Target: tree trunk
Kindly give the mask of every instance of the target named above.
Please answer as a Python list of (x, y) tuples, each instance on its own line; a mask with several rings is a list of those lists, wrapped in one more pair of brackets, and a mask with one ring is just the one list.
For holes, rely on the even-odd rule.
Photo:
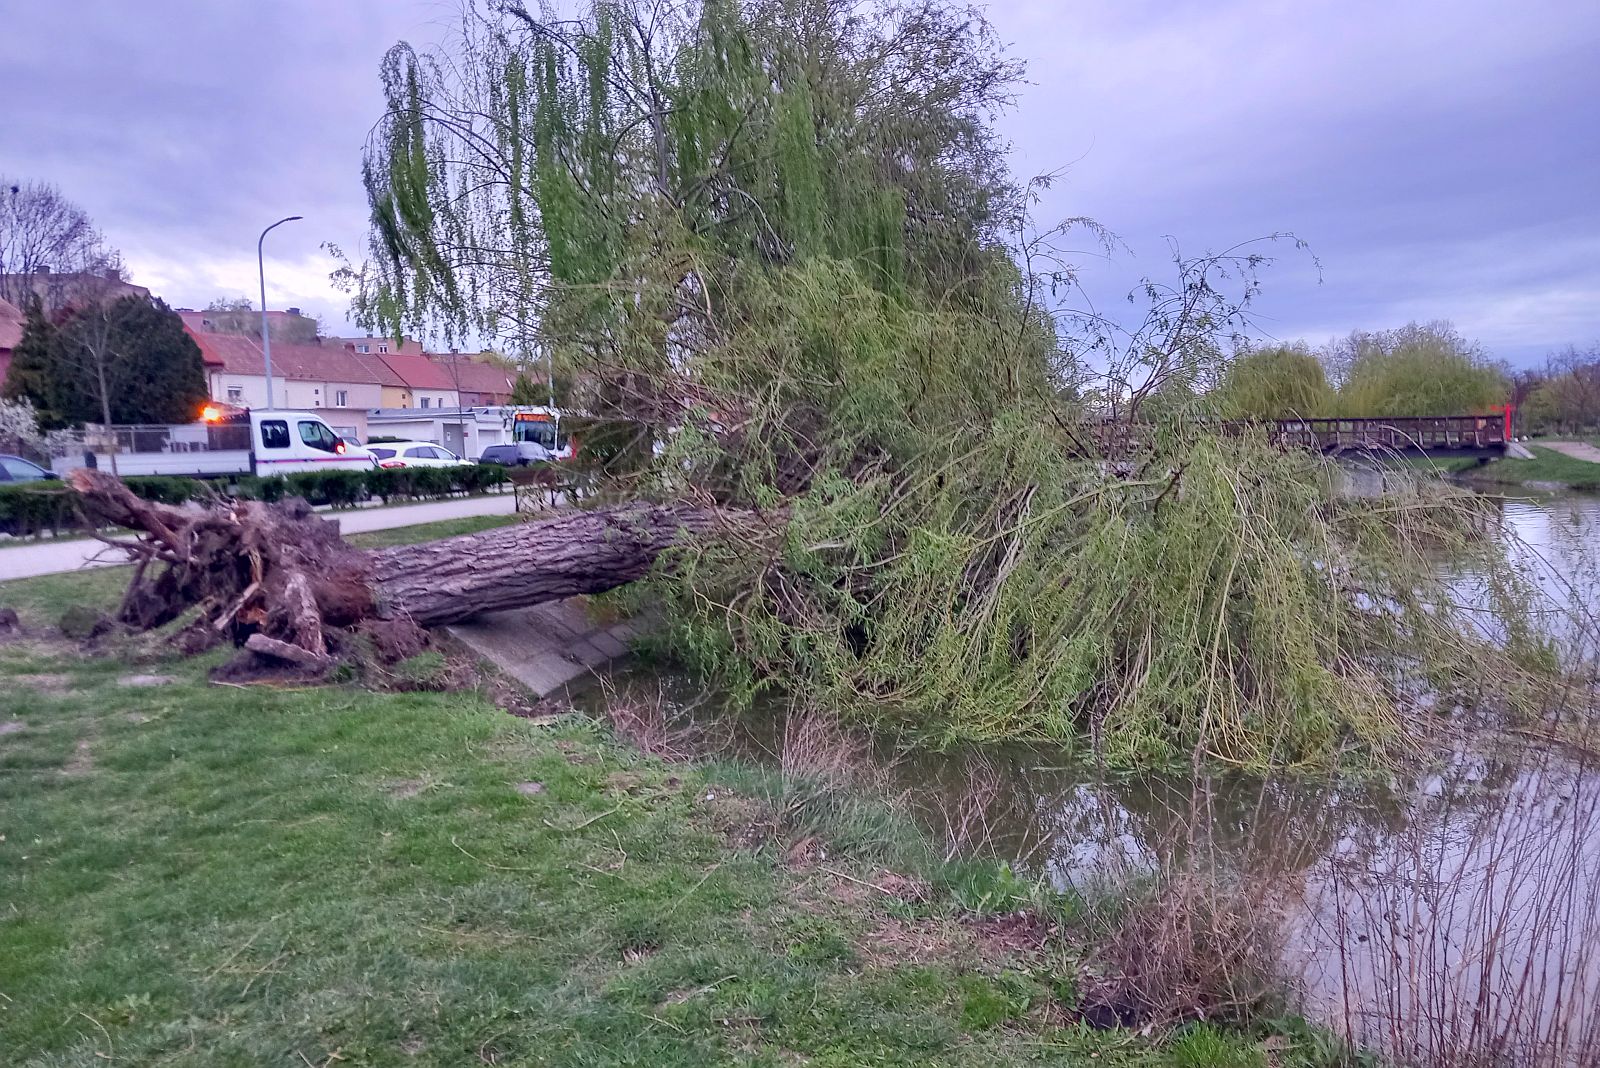
[(363, 553), (340, 539), (336, 525), (311, 513), (302, 500), (273, 504), (223, 499), (203, 509), (181, 508), (141, 500), (120, 481), (103, 472), (78, 469), (71, 480), (93, 517), (138, 531), (139, 541), (115, 541), (139, 561), (120, 613), (121, 621), (144, 630), (166, 624), (198, 606), (199, 612), (178, 643), (193, 650), (224, 637), (259, 654), (304, 667), (333, 663), (350, 629), (363, 629), (399, 647), (421, 628), (457, 621), (484, 612), (529, 606), (574, 595), (602, 592), (643, 577), (667, 549), (734, 523), (748, 532), (752, 517), (695, 505), (634, 503), (555, 515), (551, 518), (438, 541)]
[(407, 618), (422, 626), (437, 626), (484, 612), (528, 606), (576, 595), (603, 592), (643, 577), (661, 553), (684, 538), (704, 534), (724, 520), (716, 511), (696, 506), (634, 503), (606, 509), (572, 512), (543, 521), (519, 524), (471, 535), (380, 550), (369, 555), (377, 615)]

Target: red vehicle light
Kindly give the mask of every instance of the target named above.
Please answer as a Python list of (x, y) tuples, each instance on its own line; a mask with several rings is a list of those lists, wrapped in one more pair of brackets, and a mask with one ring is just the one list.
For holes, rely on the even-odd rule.
[(379, 467), (386, 469), (398, 469), (406, 467), (404, 463), (395, 460), (380, 462)]

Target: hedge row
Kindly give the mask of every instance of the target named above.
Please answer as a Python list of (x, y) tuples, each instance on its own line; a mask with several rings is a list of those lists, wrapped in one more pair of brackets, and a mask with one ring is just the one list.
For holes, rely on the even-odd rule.
[[(313, 504), (346, 508), (376, 496), (384, 501), (440, 499), (459, 494), (481, 493), (509, 481), (505, 469), (497, 464), (450, 468), (408, 468), (313, 472), (263, 478), (248, 476), (240, 479), (235, 492), (241, 498), (274, 501), (290, 496), (302, 496)], [(26, 537), (83, 527), (75, 494), (61, 482), (0, 486), (0, 533)], [(173, 476), (133, 476), (123, 480), (140, 498), (170, 504), (210, 500), (227, 493), (230, 487), (225, 482)]]
[(352, 471), (344, 470), (309, 472), (263, 478), (252, 476), (240, 479), (238, 496), (267, 501), (276, 501), (288, 496), (300, 496), (312, 503), (346, 508), (376, 496), (383, 501), (441, 499), (460, 494), (483, 493), (508, 481), (505, 467), (493, 464), (440, 468), (380, 468)]

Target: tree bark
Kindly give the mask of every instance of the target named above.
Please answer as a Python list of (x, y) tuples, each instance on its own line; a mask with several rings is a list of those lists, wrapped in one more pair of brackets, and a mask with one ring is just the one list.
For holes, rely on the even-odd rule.
[(277, 504), (221, 499), (206, 508), (181, 508), (142, 500), (107, 473), (81, 469), (72, 474), (72, 484), (95, 519), (127, 527), (140, 535), (137, 541), (113, 540), (139, 561), (121, 611), (121, 621), (143, 630), (163, 625), (198, 607), (181, 647), (198, 648), (225, 635), (248, 650), (301, 666), (332, 664), (349, 630), (366, 628), (400, 645), (417, 629), (458, 621), (485, 612), (530, 606), (570, 596), (602, 592), (644, 577), (665, 551), (732, 524), (748, 530), (753, 517), (697, 505), (633, 503), (563, 514), (471, 535), (368, 552), (353, 549), (339, 537), (336, 525), (311, 513), (302, 500)]
[(648, 572), (659, 555), (682, 540), (707, 533), (727, 519), (714, 510), (698, 506), (633, 503), (611, 508), (572, 512), (542, 521), (519, 524), (471, 535), (380, 550), (369, 554), (377, 614), (386, 617), (402, 617), (429, 628), (486, 612), (527, 606), (576, 595), (599, 593), (639, 579)]

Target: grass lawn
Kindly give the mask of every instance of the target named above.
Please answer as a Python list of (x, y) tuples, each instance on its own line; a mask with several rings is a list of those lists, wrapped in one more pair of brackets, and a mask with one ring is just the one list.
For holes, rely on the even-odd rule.
[[(1074, 942), (1054, 935), (1040, 948), (1020, 948), (988, 914), (1033, 902), (1038, 923), (1071, 924), (1067, 904), (1035, 897), (1003, 868), (982, 862), (947, 864), (888, 810), (751, 768), (660, 764), (580, 716), (515, 719), (477, 693), (383, 693), (346, 685), (289, 689), (210, 686), (204, 676), (216, 658), (172, 659), (159, 641), (133, 640), (113, 656), (37, 636), (0, 643), (0, 1064), (8, 1066), (455, 1065), (1009, 1065), (1023, 1063), (1284, 1068), (1331, 1063), (1299, 1029), (1293, 1041), (1201, 1027), (1153, 1039), (1074, 1023)], [(0, 599), (37, 627), (73, 602), (115, 603), (121, 577), (110, 569), (0, 584)]]
[(1536, 482), (1558, 484), (1581, 490), (1600, 490), (1600, 465), (1575, 458), (1535, 444), (1529, 444), (1528, 449), (1536, 456), (1532, 461), (1508, 457), (1497, 459), (1486, 465), (1469, 469), (1462, 475), (1470, 481), (1506, 484), (1524, 484)]

